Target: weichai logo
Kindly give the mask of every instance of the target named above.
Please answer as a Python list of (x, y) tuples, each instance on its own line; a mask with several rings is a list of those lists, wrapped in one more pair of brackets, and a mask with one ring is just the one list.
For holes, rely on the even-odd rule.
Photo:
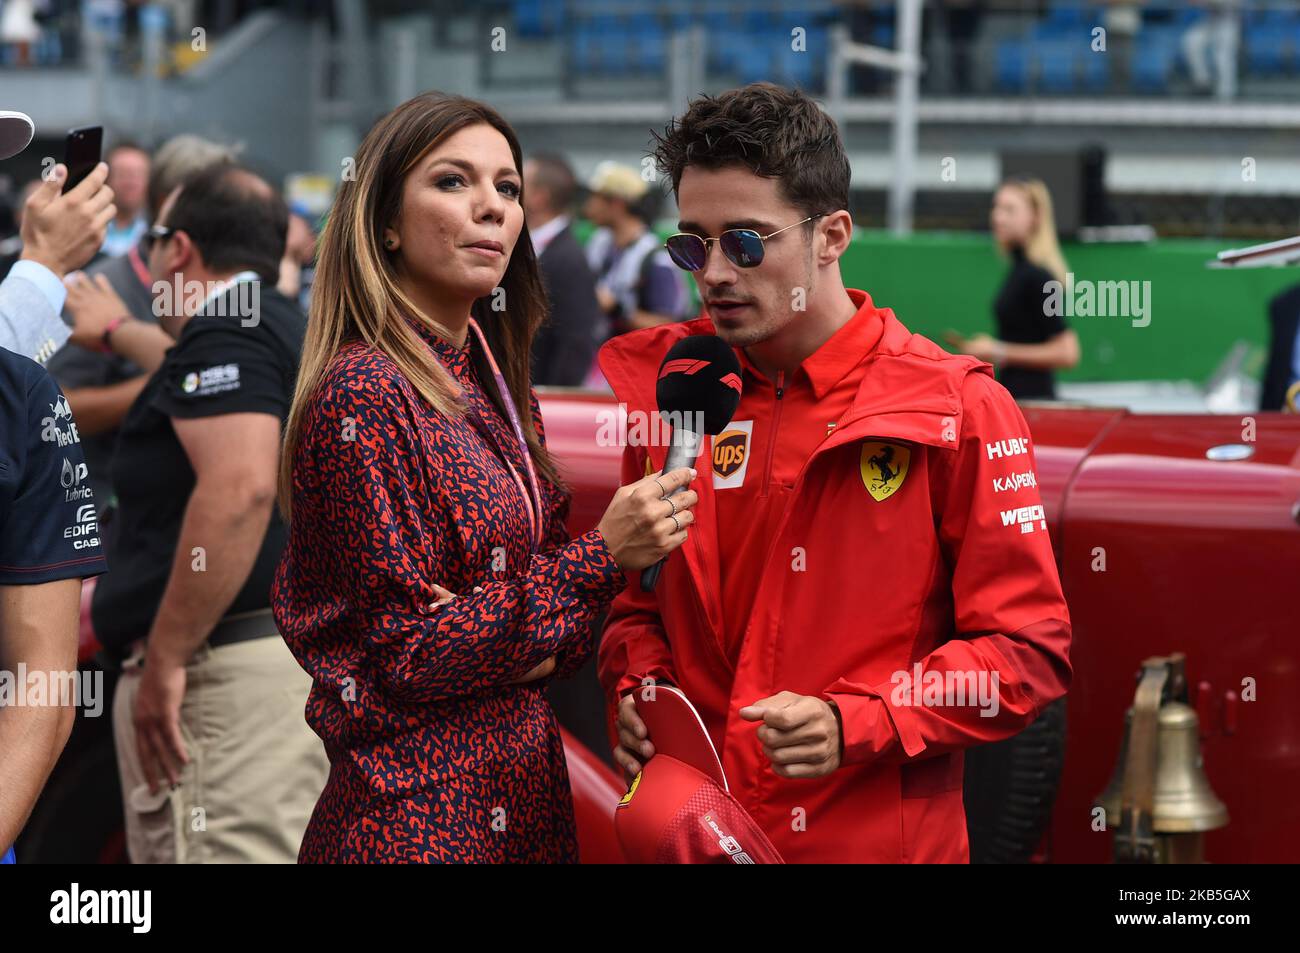
[(729, 430), (718, 436), (713, 447), (713, 467), (715, 475), (725, 478), (737, 471), (744, 463), (747, 455), (749, 434), (739, 430)]

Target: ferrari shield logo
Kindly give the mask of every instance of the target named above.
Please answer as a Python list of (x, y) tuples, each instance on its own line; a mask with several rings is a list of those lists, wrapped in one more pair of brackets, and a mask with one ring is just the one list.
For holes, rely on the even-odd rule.
[(910, 456), (910, 448), (904, 445), (877, 441), (863, 443), (860, 458), (860, 474), (866, 488), (875, 501), (883, 501), (895, 493), (906, 477)]
[(642, 776), (639, 772), (633, 780), (628, 790), (617, 805), (618, 809), (627, 806), (631, 801), (639, 785)]

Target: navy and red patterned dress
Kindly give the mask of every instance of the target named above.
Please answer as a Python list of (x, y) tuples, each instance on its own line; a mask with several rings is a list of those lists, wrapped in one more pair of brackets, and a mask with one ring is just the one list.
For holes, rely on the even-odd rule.
[[(569, 862), (578, 859), (572, 801), (559, 729), (543, 692), (548, 679), (508, 685), (555, 654), (556, 677), (576, 672), (593, 650), (592, 624), (627, 582), (598, 530), (568, 541), (564, 523), (570, 498), (541, 476), (545, 533), (540, 553), (531, 553), (528, 504), (501, 456), (526, 473), (514, 431), (482, 389), (471, 359), (474, 336), (462, 350), (420, 329), (422, 336), (460, 384), (475, 415), (448, 417), (429, 407), (386, 355), (356, 342), (338, 352), (304, 415), (293, 467), (293, 509), (288, 541), (272, 592), (277, 627), (302, 667), (314, 678), (306, 719), (325, 743), (332, 767), (300, 848), (299, 862)], [(433, 609), (435, 583), (458, 595), (447, 605)], [(537, 398), (530, 392), (536, 429), (545, 441)]]

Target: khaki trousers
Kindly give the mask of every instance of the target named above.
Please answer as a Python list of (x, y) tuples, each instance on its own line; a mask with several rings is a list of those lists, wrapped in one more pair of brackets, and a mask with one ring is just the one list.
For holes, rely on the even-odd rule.
[(133, 863), (295, 863), (304, 831), (328, 775), (328, 760), (320, 739), (306, 724), (303, 712), (312, 681), (295, 660), (281, 637), (276, 634), (213, 648), (204, 644), (186, 667), (187, 681), (181, 712), (181, 733), (190, 761), (182, 768), (180, 785), (172, 791), (164, 778), (157, 794), (150, 794), (140, 765), (132, 716), (141, 675), (142, 645), (131, 655), (119, 680), (113, 704), (114, 735), (124, 801), (128, 855)]

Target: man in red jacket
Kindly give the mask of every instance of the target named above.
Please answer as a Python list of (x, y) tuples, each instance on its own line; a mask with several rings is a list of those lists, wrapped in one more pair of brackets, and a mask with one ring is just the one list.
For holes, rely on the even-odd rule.
[[(838, 261), (850, 242), (849, 165), (835, 124), (805, 95), (767, 83), (696, 100), (659, 140), (656, 159), (672, 180), (684, 232), (667, 243), (676, 264), (693, 272), (705, 307), (698, 320), (625, 334), (601, 348), (600, 367), (629, 412), (654, 413), (656, 370), (668, 349), (684, 335), (715, 333), (735, 349), (743, 369), (743, 398), (728, 430), (706, 441), (696, 488), (700, 497), (688, 542), (667, 561), (655, 592), (644, 593), (634, 578), (612, 606), (599, 655), (600, 676), (616, 718), (616, 761), (633, 775), (655, 749), (634, 709), (635, 693), (657, 683), (673, 683), (694, 702), (722, 759), (732, 792), (788, 861), (966, 862), (969, 858), (962, 798), (963, 749), (1016, 734), (1068, 689), (1070, 626), (1036, 483), (1032, 442), (1025, 419), (985, 362), (949, 353), (907, 329), (863, 291), (843, 287)], [(627, 446), (622, 483), (664, 466), (665, 446)]]

